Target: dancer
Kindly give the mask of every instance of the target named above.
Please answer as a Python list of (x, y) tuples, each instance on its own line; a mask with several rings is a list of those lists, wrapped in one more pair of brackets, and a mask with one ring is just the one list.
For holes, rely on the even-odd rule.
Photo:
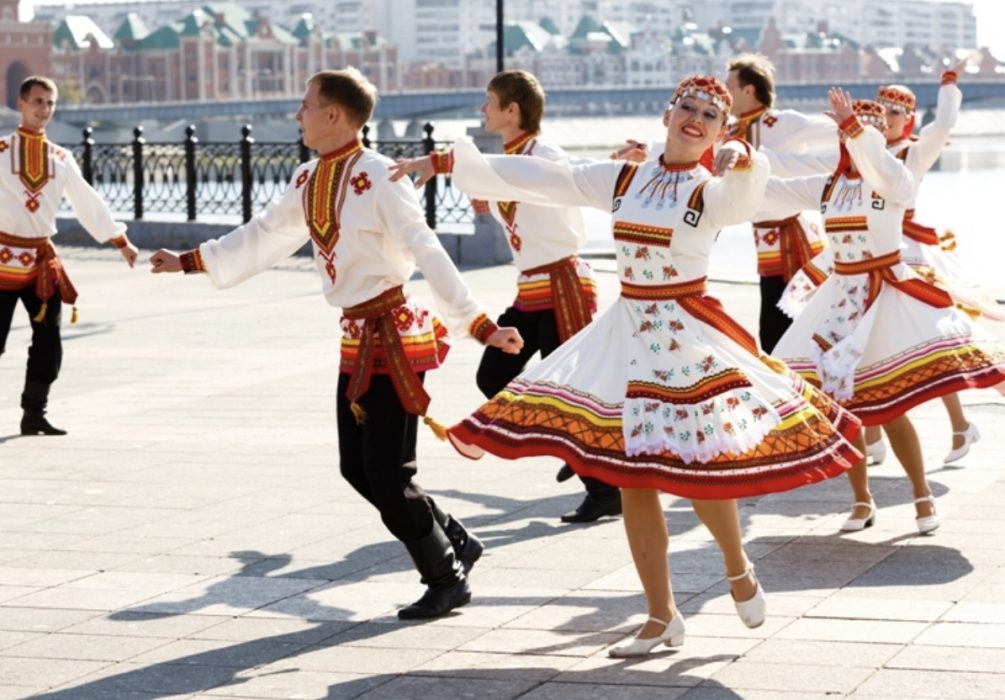
[[(743, 54), (729, 62), (725, 84), (733, 100), (733, 111), (738, 115), (730, 130), (730, 136), (742, 138), (767, 156), (773, 176), (789, 177), (816, 174), (817, 170), (806, 167), (808, 162), (815, 166), (817, 158), (805, 159), (790, 157), (813, 148), (827, 147), (828, 155), (836, 149), (836, 138), (832, 121), (824, 116), (811, 116), (792, 110), (774, 109), (775, 95), (774, 68), (769, 59), (759, 54)], [(819, 216), (814, 210), (775, 220), (756, 219), (753, 223), (753, 232), (757, 253), (761, 295), (759, 322), (759, 337), (764, 351), (771, 353), (779, 339), (791, 323), (791, 319), (778, 308), (778, 302), (787, 284), (796, 272), (824, 249), (825, 241), (819, 226)]]
[(677, 645), (683, 642), (684, 623), (672, 596), (667, 558), (668, 536), (659, 491), (692, 499), (695, 512), (712, 533), (723, 554), (725, 573), (742, 622), (752, 628), (762, 624), (766, 613), (765, 598), (743, 549), (736, 498), (786, 490), (844, 473), (860, 456), (847, 440), (859, 430), (855, 418), (771, 358), (760, 358), (756, 342), (705, 292), (709, 252), (720, 227), (745, 220), (759, 207), (768, 173), (765, 157), (735, 139), (719, 147), (711, 173), (697, 162), (724, 133), (731, 98), (721, 82), (710, 76), (693, 76), (681, 82), (662, 118), (668, 132), (662, 153), (643, 164), (601, 161), (576, 166), (539, 159), (483, 156), (465, 141), (455, 147), (454, 183), (472, 196), (564, 206), (590, 206), (612, 212), (622, 296), (586, 329), (522, 375), (449, 432), (459, 452), (475, 459), (487, 451), (506, 458), (549, 455), (565, 459), (576, 471), (621, 487), (625, 527), (632, 555), (646, 595), (649, 618), (635, 638), (608, 650), (615, 657), (643, 655), (662, 643)]
[(403, 288), (418, 262), (451, 328), (507, 352), (518, 353), (523, 342), (515, 328), (498, 328), (478, 306), (433, 232), (428, 227), (414, 194), (408, 184), (388, 182), (390, 160), (362, 147), (357, 134), (372, 115), (377, 89), (355, 69), (319, 72), (310, 78), (297, 117), (305, 144), (322, 155), (297, 169), (285, 193), (250, 222), (221, 238), (181, 255), (161, 249), (150, 258), (154, 272), (206, 273), (218, 288), (234, 286), (299, 249), (311, 240), (325, 298), (331, 305), (343, 307), (341, 361), (337, 393), (337, 417), (341, 476), (379, 511), (386, 528), (404, 544), (428, 589), (418, 601), (398, 611), (401, 619), (433, 618), (469, 602), (471, 595), (465, 575), (481, 553), (481, 544), (455, 519), (442, 512), (415, 480), (418, 416), (437, 429), (426, 411), (430, 400), (423, 387), (424, 373), (441, 365), (448, 349), (446, 331), (439, 319), (407, 297)]
[[(131, 268), (139, 253), (127, 238), (125, 224), (115, 221), (108, 206), (85, 180), (71, 152), (47, 140), (45, 129), (55, 113), (58, 96), (57, 85), (45, 76), (30, 76), (20, 84), (17, 103), (21, 121), (16, 131), (0, 139), (0, 201), (5, 219), (0, 232), (0, 355), (3, 354), (18, 299), (29, 314), (32, 332), (21, 404), (23, 411), (20, 427), (21, 435), (65, 435), (67, 431), (53, 426), (45, 416), (51, 386), (59, 375), (62, 357), (61, 333), (60, 328), (62, 304), (76, 302), (77, 293), (51, 241), (57, 231), (56, 216), (65, 195), (82, 226), (96, 241), (113, 243)], [(74, 306), (71, 323), (77, 320)]]
[[(523, 370), (535, 353), (545, 358), (562, 343), (588, 324), (596, 310), (596, 286), (590, 265), (576, 256), (577, 251), (586, 241), (586, 232), (580, 211), (575, 207), (550, 207), (507, 201), (489, 202), (489, 210), (503, 227), (519, 273), (514, 303), (497, 320), (498, 325), (516, 326), (524, 340), (523, 350), (514, 356), (487, 346), (477, 371), (476, 383), (486, 398), (492, 398)], [(561, 149), (539, 137), (546, 95), (535, 77), (524, 71), (502, 71), (490, 80), (482, 108), (486, 131), (501, 135), (506, 155), (533, 155), (555, 161), (566, 160), (569, 156)], [(587, 492), (577, 509), (560, 516), (564, 523), (592, 522), (606, 515), (621, 514), (621, 501), (618, 489), (588, 476), (579, 476)], [(391, 177), (395, 181), (406, 174), (419, 173), (415, 186), (420, 187), (437, 173), (450, 173), (453, 167), (453, 153), (447, 152), (410, 160), (399, 160)], [(572, 473), (565, 467), (560, 473), (559, 480)]]
[[(842, 140), (840, 164), (833, 174), (789, 179), (770, 179), (764, 207), (775, 207), (782, 214), (820, 204), (833, 253), (835, 272), (822, 284), (778, 344), (775, 355), (839, 400), (866, 425), (882, 425), (912, 485), (918, 531), (925, 535), (940, 526), (932, 493), (926, 478), (919, 439), (905, 412), (924, 401), (966, 388), (994, 386), (1005, 380), (1005, 353), (1000, 345), (955, 308), (948, 294), (920, 278), (900, 260), (902, 222), (907, 205), (915, 197), (916, 183), (909, 169), (885, 149), (886, 121), (882, 104), (867, 100), (852, 101), (845, 91), (832, 87), (829, 97)], [(842, 531), (857, 531), (874, 523), (876, 514), (864, 460), (848, 472), (855, 498), (852, 514), (841, 526)]]

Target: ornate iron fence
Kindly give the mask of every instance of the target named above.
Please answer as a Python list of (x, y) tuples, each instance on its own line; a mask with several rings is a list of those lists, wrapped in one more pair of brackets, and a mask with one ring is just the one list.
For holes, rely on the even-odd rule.
[[(142, 126), (135, 127), (133, 141), (125, 144), (96, 144), (90, 126), (84, 129), (82, 143), (71, 148), (81, 167), (84, 177), (117, 213), (130, 211), (136, 220), (152, 213), (184, 214), (188, 221), (197, 221), (200, 215), (238, 215), (247, 222), (255, 212), (284, 191), (298, 165), (310, 159), (310, 153), (303, 143), (256, 143), (249, 124), (241, 128), (241, 141), (234, 143), (198, 141), (195, 126), (189, 125), (182, 143), (152, 143), (145, 140)], [(428, 225), (435, 230), (439, 224), (473, 226), (474, 216), (467, 197), (452, 187), (449, 176), (438, 176), (425, 184), (422, 201)], [(414, 157), (451, 144), (433, 139), (433, 124), (426, 123), (423, 128), (426, 137), (420, 140), (370, 140), (368, 127), (363, 127), (363, 145), (392, 158)]]

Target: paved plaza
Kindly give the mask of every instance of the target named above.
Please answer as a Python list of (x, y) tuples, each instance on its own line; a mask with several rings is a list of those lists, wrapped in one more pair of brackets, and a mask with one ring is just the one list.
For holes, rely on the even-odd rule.
[[(663, 498), (670, 529), (674, 594), (687, 622), (686, 645), (636, 660), (609, 660), (605, 648), (637, 630), (646, 609), (619, 518), (573, 527), (557, 520), (581, 498), (578, 482), (555, 483), (556, 459), (467, 461), (420, 427), (419, 481), (488, 545), (471, 578), (474, 601), (447, 617), (427, 623), (401, 623), (393, 613), (423, 592), (405, 549), (388, 535), (375, 512), (338, 475), (335, 416), (339, 313), (325, 304), (310, 260), (294, 258), (232, 290), (215, 291), (206, 279), (150, 275), (145, 265), (129, 271), (111, 250), (71, 249), (64, 258), (79, 293), (80, 324), (64, 326), (64, 373), (54, 388), (49, 416), (71, 435), (51, 438), (17, 436), (28, 323), (20, 309), (0, 367), (0, 699), (297, 698), (552, 700), (914, 698), (1004, 698), (1005, 694), (1005, 402), (994, 392), (966, 392), (963, 404), (984, 438), (958, 466), (942, 467), (951, 431), (940, 401), (913, 410), (943, 525), (932, 537), (917, 537), (909, 485), (893, 457), (870, 471), (879, 513), (875, 527), (854, 535), (836, 535), (852, 499), (844, 477), (788, 493), (740, 501), (746, 544), (768, 596), (769, 618), (758, 630), (746, 629), (734, 613), (716, 547), (684, 499)], [(445, 424), (461, 419), (481, 401), (473, 380), (481, 348), (457, 340), (445, 367), (429, 376), (432, 415)], [(476, 295), (496, 313), (511, 299), (515, 268), (500, 266), (464, 272)], [(758, 304), (757, 286), (717, 283), (711, 289), (731, 313), (753, 329)], [(598, 263), (602, 307), (618, 292), (612, 260)], [(428, 299), (428, 286), (419, 279), (410, 288)]]

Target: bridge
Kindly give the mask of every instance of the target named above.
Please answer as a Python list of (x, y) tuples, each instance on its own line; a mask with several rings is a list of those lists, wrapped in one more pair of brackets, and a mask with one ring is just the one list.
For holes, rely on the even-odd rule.
[[(106, 121), (132, 124), (147, 120), (167, 121), (219, 117), (245, 118), (250, 120), (276, 118), (293, 115), (300, 106), (300, 99), (273, 99), (197, 101), (75, 106), (60, 105), (58, 112), (60, 121), (84, 125), (91, 122)], [(553, 89), (548, 91), (548, 112), (550, 116), (604, 116), (660, 113), (675, 86), (654, 87)], [(378, 121), (394, 119), (420, 119), (451, 115), (473, 116), (484, 97), (484, 90), (453, 90), (442, 92), (390, 92), (381, 94), (374, 117)], [(969, 79), (962, 85), (965, 102), (1005, 100), (1005, 78)], [(778, 85), (779, 103), (823, 101), (830, 83)], [(933, 80), (906, 82), (917, 96), (919, 111), (935, 108), (939, 84)], [(873, 97), (883, 82), (872, 81), (842, 84), (856, 97)]]

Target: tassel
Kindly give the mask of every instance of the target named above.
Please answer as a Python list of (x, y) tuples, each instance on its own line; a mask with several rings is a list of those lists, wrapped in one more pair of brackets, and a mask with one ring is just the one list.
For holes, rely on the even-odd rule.
[(350, 408), (357, 425), (362, 425), (366, 422), (367, 414), (361, 405), (354, 401), (350, 403)]
[(78, 310), (75, 304), (72, 308), (70, 323), (75, 324), (78, 322), (79, 318)]
[(431, 429), (438, 439), (445, 442), (447, 439), (447, 428), (427, 415), (423, 417), (423, 422)]
[(940, 246), (944, 252), (951, 252), (955, 250), (956, 246), (956, 240), (955, 235), (951, 230), (947, 230), (940, 238)]
[(33, 322), (37, 323), (41, 323), (44, 321), (47, 311), (47, 302), (43, 302), (37, 315), (32, 318)]

